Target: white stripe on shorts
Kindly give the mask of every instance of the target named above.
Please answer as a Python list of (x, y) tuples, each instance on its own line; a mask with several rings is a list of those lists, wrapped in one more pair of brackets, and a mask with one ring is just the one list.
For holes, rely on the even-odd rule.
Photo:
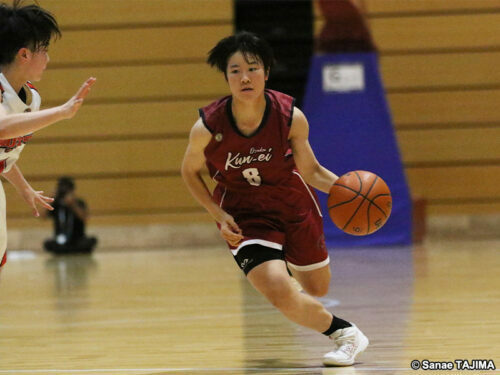
[(278, 243), (268, 241), (260, 239), (251, 239), (253, 240), (248, 240), (243, 242), (235, 249), (231, 249), (232, 255), (236, 256), (241, 248), (248, 245), (254, 244), (258, 244), (267, 247), (279, 250), (281, 251), (283, 247), (283, 245)]
[(328, 256), (325, 260), (317, 263), (308, 265), (302, 266), (295, 265), (287, 261), (287, 263), (289, 267), (299, 271), (310, 271), (321, 268), (329, 264), (330, 261)]
[(306, 188), (309, 194), (315, 205), (317, 210), (320, 217), (324, 217), (323, 216), (317, 202), (309, 188), (309, 187), (302, 177), (298, 172), (294, 171), (292, 172), (297, 175), (300, 179)]
[(219, 206), (222, 207), (223, 202), (226, 195), (227, 190), (225, 187), (224, 192), (221, 198), (221, 200)]

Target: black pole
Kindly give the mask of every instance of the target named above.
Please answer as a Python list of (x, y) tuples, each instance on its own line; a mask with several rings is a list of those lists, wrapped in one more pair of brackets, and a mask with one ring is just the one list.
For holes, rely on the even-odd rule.
[(308, 75), (309, 64), (313, 51), (313, 12), (311, 0), (235, 0), (235, 29), (239, 31), (244, 30), (254, 32), (265, 38), (272, 45), (276, 59), (276, 64), (271, 72), (267, 87), (294, 96), (297, 100), (297, 104), (300, 108)]

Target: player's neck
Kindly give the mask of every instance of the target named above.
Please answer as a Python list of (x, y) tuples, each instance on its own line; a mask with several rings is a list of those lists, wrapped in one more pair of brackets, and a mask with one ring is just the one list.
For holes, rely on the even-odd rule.
[(26, 84), (27, 80), (24, 74), (10, 65), (8, 66), (2, 66), (1, 71), (9, 83), (11, 87), (15, 90), (16, 93), (19, 93), (22, 87)]
[(266, 101), (264, 95), (263, 95), (254, 101), (243, 101), (239, 100), (233, 96), (232, 106), (232, 110), (233, 116), (236, 122), (237, 126), (243, 130), (251, 130), (259, 126), (263, 118), (266, 107)]

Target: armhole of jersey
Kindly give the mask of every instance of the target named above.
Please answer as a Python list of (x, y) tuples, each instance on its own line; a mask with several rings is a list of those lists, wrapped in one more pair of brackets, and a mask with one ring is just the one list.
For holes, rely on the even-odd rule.
[(207, 125), (205, 115), (203, 109), (200, 108), (199, 111), (200, 118), (201, 118), (204, 125), (209, 132), (213, 134), (214, 131)]
[(0, 103), (3, 103), (3, 96), (4, 90), (2, 85), (0, 82)]
[(288, 127), (291, 127), (292, 124), (294, 111), (296, 100), (294, 97), (291, 104), (290, 117), (288, 124)]
[(38, 92), (38, 89), (29, 81), (27, 81), (26, 84), (29, 88), (33, 90)]

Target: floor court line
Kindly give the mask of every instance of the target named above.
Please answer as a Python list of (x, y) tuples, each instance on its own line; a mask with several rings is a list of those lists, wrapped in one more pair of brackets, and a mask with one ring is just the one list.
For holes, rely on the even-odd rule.
[[(276, 310), (269, 310), (265, 311), (261, 311), (242, 313), (221, 314), (211, 315), (200, 315), (180, 317), (169, 317), (149, 319), (133, 319), (111, 320), (90, 321), (70, 323), (60, 323), (58, 322), (50, 324), (46, 324), (44, 328), (77, 327), (100, 326), (122, 325), (126, 324), (128, 325), (150, 323), (175, 322), (198, 320), (205, 320), (227, 318), (240, 317), (244, 315), (247, 316), (272, 314), (276, 314)], [(30, 324), (14, 325), (0, 324), (0, 328), (3, 330), (8, 329), (22, 329), (37, 328), (41, 326), (38, 324)]]
[[(168, 322), (176, 322), (196, 320), (205, 320), (237, 317), (246, 316), (254, 316), (272, 314), (278, 314), (278, 312), (270, 307), (265, 307), (266, 311), (253, 311), (242, 313), (241, 312), (224, 314), (202, 315), (195, 315), (179, 317), (168, 317), (148, 319), (132, 319), (110, 320), (89, 321), (69, 323), (61, 323), (45, 324), (45, 328), (75, 327), (104, 326), (131, 324), (157, 323)], [(8, 325), (0, 323), (0, 329), (4, 330), (9, 329), (24, 329), (37, 328), (41, 325), (36, 324)], [(333, 299), (323, 298), (322, 301), (326, 307), (336, 306), (340, 305), (340, 301)]]
[[(341, 302), (342, 312), (360, 324), (374, 344), (354, 367), (324, 368), (320, 361), (327, 339), (291, 325), (261, 297), (242, 279), (237, 279), (228, 272), (211, 279), (206, 274), (215, 267), (233, 266), (224, 254), (196, 252), (197, 261), (192, 263), (193, 250), (174, 250), (171, 260), (160, 254), (154, 259), (149, 252), (130, 260), (119, 253), (103, 257), (94, 273), (71, 266), (72, 258), (67, 259), (70, 278), (59, 279), (45, 268), (43, 262), (27, 260), (23, 267), (11, 267), (0, 288), (0, 375), (336, 375), (407, 375), (421, 373), (410, 368), (411, 359), (432, 357), (443, 360), (454, 358), (494, 358), (498, 354), (495, 330), (498, 326), (498, 273), (493, 272), (498, 263), (498, 240), (487, 246), (455, 241), (408, 250), (378, 249), (345, 251), (337, 255), (337, 266), (332, 282), (334, 287), (328, 297)], [(136, 269), (141, 278), (132, 282), (131, 288), (124, 288), (120, 278)], [(449, 374), (482, 373), (486, 371), (455, 371)], [(34, 302), (19, 307), (17, 301)], [(13, 347), (15, 356), (8, 358)]]
[[(146, 368), (124, 369), (42, 369), (20, 370), (0, 370), (0, 374), (6, 373), (11, 374), (21, 374), (52, 373), (57, 374), (62, 373), (67, 374), (102, 373), (112, 373), (116, 374), (134, 372), (145, 372), (149, 373), (154, 372), (210, 372), (223, 372), (246, 371), (253, 371), (257, 372), (262, 371), (275, 372), (277, 373), (287, 371), (296, 371), (298, 374), (313, 371), (321, 371), (331, 369), (340, 369), (337, 367), (313, 367), (291, 368), (276, 368), (244, 367), (238, 368), (233, 368)], [(351, 367), (357, 371), (377, 372), (398, 371), (414, 371), (410, 368), (371, 367)]]

